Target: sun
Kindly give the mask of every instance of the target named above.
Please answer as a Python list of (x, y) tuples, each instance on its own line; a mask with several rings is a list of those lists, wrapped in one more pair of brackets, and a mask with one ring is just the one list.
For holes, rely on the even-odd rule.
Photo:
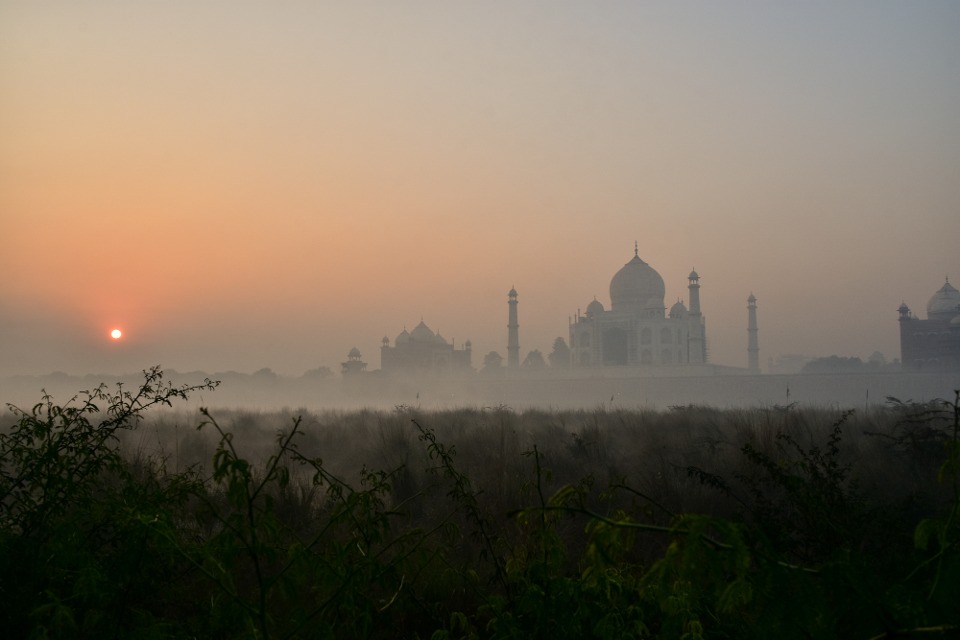
[(111, 338), (115, 340), (119, 340), (122, 336), (123, 334), (121, 330), (117, 328), (114, 328), (110, 333)]

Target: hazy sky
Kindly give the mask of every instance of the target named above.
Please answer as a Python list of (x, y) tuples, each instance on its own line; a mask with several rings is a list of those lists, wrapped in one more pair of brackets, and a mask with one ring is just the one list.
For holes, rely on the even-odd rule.
[[(0, 1), (0, 374), (130, 372), (155, 364), (180, 370), (272, 369), (293, 375), (324, 364), (336, 370), (354, 345), (378, 368), (380, 340), (424, 321), (448, 339), (473, 341), (475, 367), (490, 349), (505, 355), (508, 289), (519, 290), (522, 355), (567, 334), (568, 317), (596, 297), (608, 306), (610, 279), (634, 251), (663, 275), (669, 304), (687, 297), (686, 274), (697, 268), (712, 362), (746, 366), (746, 296), (758, 297), (761, 363), (784, 354), (900, 357), (896, 307), (905, 300), (920, 316), (947, 274), (960, 284), (960, 2), (467, 2)], [(114, 344), (107, 335), (115, 325), (127, 334)]]

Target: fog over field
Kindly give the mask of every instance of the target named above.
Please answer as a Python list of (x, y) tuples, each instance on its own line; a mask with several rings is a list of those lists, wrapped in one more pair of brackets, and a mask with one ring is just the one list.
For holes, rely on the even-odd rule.
[[(809, 359), (834, 355), (893, 363), (900, 355), (897, 308), (904, 301), (919, 315), (948, 275), (960, 281), (957, 241), (960, 236), (960, 5), (954, 2), (531, 3), (283, 3), (33, 2), (0, 2), (0, 272), (0, 394), (4, 401), (28, 402), (53, 381), (18, 377), (67, 374), (66, 390), (159, 365), (180, 372), (235, 372), (256, 378), (256, 385), (226, 380), (217, 397), (268, 403), (414, 404), (641, 404), (773, 402), (871, 400), (916, 387), (875, 381), (811, 388), (783, 379), (694, 383), (686, 373), (671, 387), (554, 373), (512, 385), (484, 379), (453, 386), (367, 380), (363, 391), (341, 385), (341, 365), (357, 347), (370, 374), (381, 368), (380, 348), (423, 322), (459, 350), (470, 340), (474, 371), (492, 351), (508, 359), (508, 290), (519, 292), (519, 359), (538, 350), (545, 358), (592, 302), (615, 308), (610, 279), (636, 256), (662, 276), (664, 313), (678, 301), (691, 309), (688, 273), (697, 272), (708, 363), (727, 370), (748, 367), (747, 297), (756, 295), (760, 368), (764, 374), (792, 375)], [(300, 378), (326, 366), (333, 377)], [(932, 395), (957, 383), (933, 382)]]
[[(249, 375), (232, 372), (204, 373), (182, 373), (166, 371), (166, 380), (175, 384), (199, 384), (208, 377), (221, 383), (216, 390), (195, 393), (180, 409), (198, 417), (200, 408), (304, 412), (369, 409), (391, 411), (399, 407), (427, 410), (484, 409), (501, 408), (516, 411), (535, 410), (666, 410), (680, 406), (710, 406), (723, 409), (794, 407), (817, 409), (870, 409), (888, 404), (888, 398), (920, 402), (952, 398), (954, 389), (960, 388), (960, 375), (948, 373), (887, 373), (690, 377), (682, 378), (521, 375), (491, 379), (480, 376), (458, 380), (372, 377), (360, 380), (343, 380), (339, 376), (326, 378), (282, 376), (263, 373)], [(27, 410), (42, 399), (41, 388), (62, 403), (84, 390), (91, 390), (105, 382), (112, 390), (119, 381), (127, 391), (138, 389), (143, 375), (116, 376), (14, 376), (3, 380), (3, 401)]]

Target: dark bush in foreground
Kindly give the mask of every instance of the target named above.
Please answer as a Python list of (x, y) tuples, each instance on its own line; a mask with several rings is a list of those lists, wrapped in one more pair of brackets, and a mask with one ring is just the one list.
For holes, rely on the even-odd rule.
[[(297, 416), (203, 412), (197, 432), (181, 434), (175, 424), (173, 441), (148, 449), (154, 433), (161, 444), (180, 416), (163, 412), (147, 423), (145, 412), (217, 384), (173, 388), (152, 368), (138, 391), (95, 389), (61, 406), (48, 397), (27, 411), (12, 407), (14, 421), (0, 437), (0, 625), (7, 637), (64, 638), (398, 638), (872, 638), (958, 635), (960, 580), (960, 462), (958, 401), (925, 404), (895, 403), (866, 415), (790, 407), (737, 411), (690, 406), (659, 413), (618, 411), (516, 413), (504, 408), (425, 413), (399, 406), (393, 413), (362, 412)], [(262, 438), (274, 426), (269, 445)]]

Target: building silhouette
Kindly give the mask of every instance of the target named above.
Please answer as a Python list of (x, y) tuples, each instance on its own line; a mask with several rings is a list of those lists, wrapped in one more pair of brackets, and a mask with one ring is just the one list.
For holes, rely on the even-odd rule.
[(909, 371), (960, 371), (960, 292), (947, 281), (929, 300), (927, 306), (927, 320), (916, 318), (905, 303), (901, 303), (899, 310), (899, 318), (902, 368)]
[(518, 292), (512, 287), (508, 294), (508, 325), (507, 366), (511, 369), (517, 369), (520, 365), (519, 327), (518, 320)]
[(689, 310), (679, 299), (666, 314), (664, 281), (658, 272), (640, 258), (635, 244), (635, 256), (613, 276), (609, 286), (610, 309), (605, 309), (602, 303), (595, 299), (588, 304), (583, 315), (579, 312), (569, 321), (569, 345), (571, 352), (571, 365), (577, 367), (618, 366), (678, 366), (707, 364), (705, 321), (700, 308), (700, 291), (699, 276), (695, 270), (688, 275)]
[[(601, 369), (618, 367), (648, 369), (655, 375), (710, 375), (760, 373), (757, 333), (756, 299), (751, 292), (748, 301), (748, 364), (746, 368), (709, 364), (704, 315), (701, 310), (699, 274), (693, 269), (687, 277), (689, 308), (679, 299), (666, 311), (664, 280), (656, 270), (641, 259), (635, 242), (633, 257), (614, 274), (609, 285), (610, 309), (596, 298), (587, 305), (585, 313), (580, 312), (568, 319), (569, 343), (557, 338), (563, 348), (562, 359), (550, 354), (551, 369)], [(412, 331), (403, 330), (393, 341), (384, 336), (381, 348), (381, 371), (386, 374), (450, 375), (472, 373), (472, 345), (468, 339), (459, 349), (421, 321)], [(543, 354), (538, 351), (521, 363), (519, 328), (518, 291), (512, 286), (507, 295), (507, 341), (505, 358), (493, 351), (485, 355), (481, 373), (491, 375), (546, 369)]]
[(344, 376), (350, 376), (362, 373), (366, 370), (367, 363), (363, 362), (361, 353), (357, 347), (353, 347), (348, 354), (346, 362), (341, 363), (341, 371)]
[(760, 373), (759, 358), (759, 349), (758, 334), (756, 297), (751, 293), (748, 298), (748, 370), (752, 373)]
[(462, 348), (457, 349), (438, 333), (434, 333), (422, 320), (410, 333), (405, 329), (394, 339), (394, 346), (390, 346), (389, 337), (382, 338), (381, 355), (381, 370), (386, 373), (438, 375), (471, 371), (472, 344), (468, 339)]

